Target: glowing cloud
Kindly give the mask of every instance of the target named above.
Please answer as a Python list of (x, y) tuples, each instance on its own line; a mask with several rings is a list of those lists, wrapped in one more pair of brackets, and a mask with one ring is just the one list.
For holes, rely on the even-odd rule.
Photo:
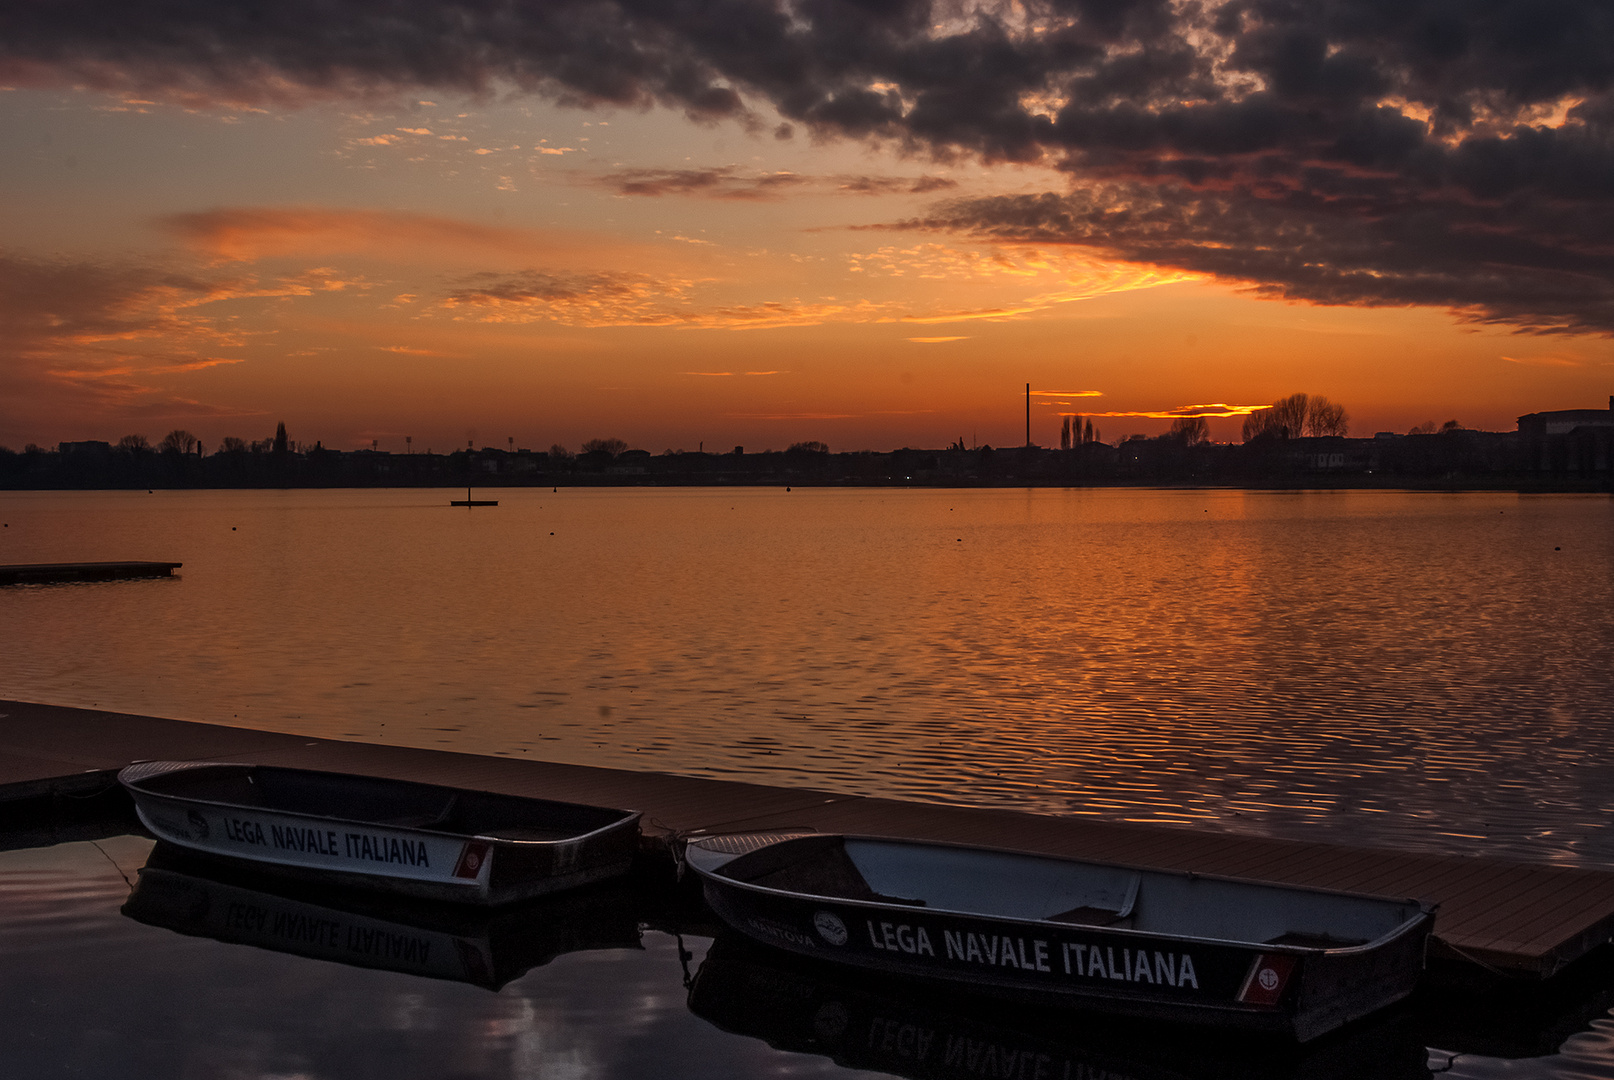
[(239, 207), (165, 216), (158, 224), (196, 252), (222, 262), (251, 262), (274, 257), (315, 257), (342, 254), (377, 254), (417, 260), (425, 255), (471, 258), (493, 254), (508, 256), (541, 250), (554, 254), (578, 254), (600, 251), (601, 240), (573, 233), (487, 226), (451, 218), (406, 212), (308, 207)]
[(1160, 410), (1124, 411), (1109, 411), (1084, 414), (1099, 417), (1173, 419), (1200, 417), (1211, 418), (1241, 417), (1271, 406), (1269, 402), (1255, 405), (1211, 404), (1189, 405)]
[(1560, 356), (1544, 356), (1517, 358), (1511, 356), (1503, 355), (1499, 358), (1506, 362), (1522, 366), (1576, 368), (1585, 366), (1582, 361)]

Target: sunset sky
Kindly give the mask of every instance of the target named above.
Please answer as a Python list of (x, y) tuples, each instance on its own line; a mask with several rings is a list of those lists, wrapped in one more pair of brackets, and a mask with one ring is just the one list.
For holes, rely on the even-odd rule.
[(1614, 13), (1591, 0), (1099, 0), (1007, 4), (742, 0), (408, 3), (11, 1), (0, 5), (0, 446), (193, 430), (212, 451), (224, 436), (264, 439), (284, 420), (293, 439), (343, 448), (535, 447), (617, 436), (642, 449), (779, 449), (810, 438), (840, 450), (1022, 441), (1024, 383), (1036, 389), (1032, 438), (1057, 445), (1061, 413), (1090, 415), (1107, 441), (1204, 413), (1216, 439), (1237, 439), (1243, 410), (1301, 390), (1345, 404), (1354, 436), (1448, 419), (1501, 431), (1527, 410), (1604, 406), (1614, 380)]

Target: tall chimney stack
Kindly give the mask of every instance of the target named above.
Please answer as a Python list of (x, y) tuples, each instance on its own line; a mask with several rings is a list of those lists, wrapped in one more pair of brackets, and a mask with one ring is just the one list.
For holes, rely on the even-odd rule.
[[(1026, 433), (1025, 444), (1028, 448), (1032, 445), (1031, 436), (1031, 407), (1030, 398), (1031, 386), (1028, 381), (1026, 385)], [(1611, 397), (1611, 407), (1614, 407), (1614, 397)]]

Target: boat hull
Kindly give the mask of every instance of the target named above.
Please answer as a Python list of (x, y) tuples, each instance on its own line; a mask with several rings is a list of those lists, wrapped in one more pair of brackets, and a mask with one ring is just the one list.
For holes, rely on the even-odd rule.
[(706, 900), (722, 921), (757, 942), (825, 961), (912, 978), (966, 984), (971, 991), (1039, 1003), (1072, 1005), (1110, 1013), (1265, 1032), (1306, 1041), (1408, 996), (1422, 973), (1425, 944), (1432, 921), (1428, 915), (1374, 946), (1329, 950), (1189, 939), (1173, 935), (946, 911), (925, 907), (786, 892), (734, 881), (690, 863), (701, 873)]
[[(156, 837), (183, 848), (292, 877), (351, 888), (380, 889), (412, 897), (482, 905), (510, 903), (621, 876), (630, 869), (637, 847), (638, 814), (530, 800), (536, 817), (555, 807), (606, 814), (607, 824), (578, 835), (538, 841), (513, 839), (477, 832), (458, 833), (438, 828), (406, 827), (389, 821), (250, 805), (210, 790), (207, 797), (158, 789), (166, 775), (210, 769), (252, 771), (251, 767), (153, 763), (129, 768), (119, 775), (134, 801), (140, 820)], [(450, 788), (294, 770), (265, 770), (261, 772), (311, 777), (335, 790), (350, 783), (373, 798), (375, 791), (397, 791), (416, 801), (446, 801), (461, 794)]]

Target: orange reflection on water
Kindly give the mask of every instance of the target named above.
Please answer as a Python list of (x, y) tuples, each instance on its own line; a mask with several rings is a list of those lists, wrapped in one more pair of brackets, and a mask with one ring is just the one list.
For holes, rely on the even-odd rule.
[(5, 562), (139, 557), (184, 560), (180, 580), (3, 591), (0, 618), (31, 633), (0, 657), (0, 673), (13, 696), (367, 740), (1140, 821), (1215, 823), (1246, 831), (1614, 865), (1614, 836), (1602, 794), (1614, 776), (1613, 530), (1606, 498), (1463, 494), (1090, 490), (500, 490), (498, 509), (450, 511), (443, 491), (5, 494)]

